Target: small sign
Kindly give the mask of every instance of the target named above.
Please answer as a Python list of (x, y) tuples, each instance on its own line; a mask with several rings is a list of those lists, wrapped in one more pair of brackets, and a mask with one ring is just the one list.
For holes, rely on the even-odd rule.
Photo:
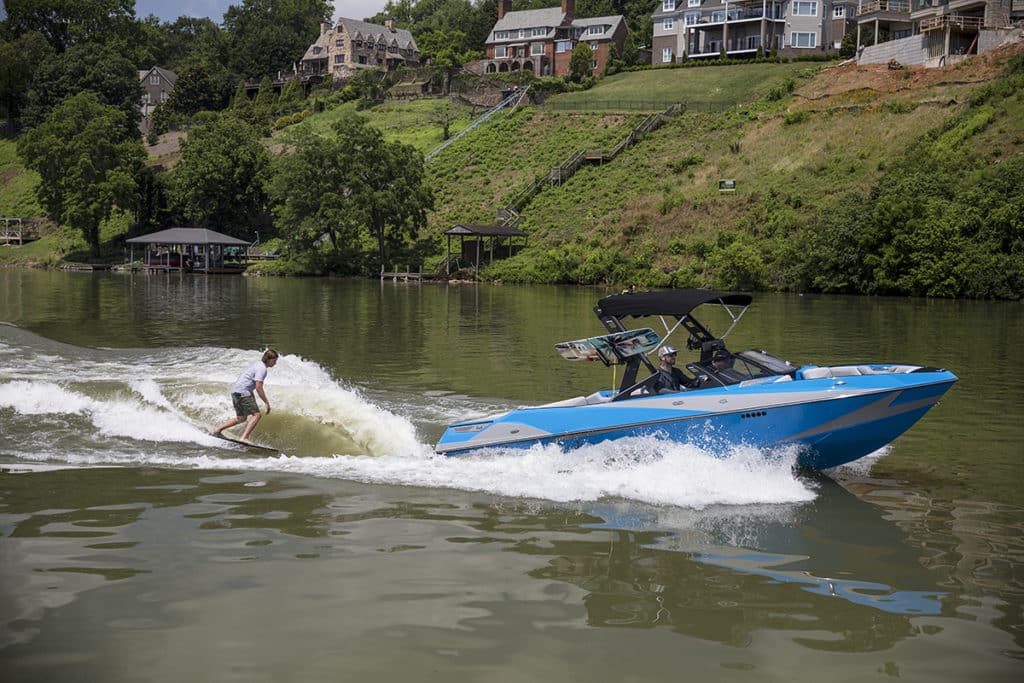
[(718, 182), (720, 192), (734, 192), (736, 189), (736, 181), (733, 179), (729, 179), (727, 180), (719, 180), (719, 184)]

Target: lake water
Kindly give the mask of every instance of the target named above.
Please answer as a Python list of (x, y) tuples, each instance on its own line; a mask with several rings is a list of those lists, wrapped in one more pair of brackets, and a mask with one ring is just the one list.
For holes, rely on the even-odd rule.
[[(961, 378), (938, 406), (897, 442), (847, 467), (814, 477), (745, 449), (722, 460), (693, 447), (648, 441), (607, 444), (566, 455), (550, 450), (445, 460), (431, 448), (448, 422), (589, 392), (615, 383), (610, 368), (559, 360), (553, 344), (602, 332), (591, 308), (606, 291), (586, 288), (488, 286), (0, 270), (0, 617), (0, 681), (272, 681), (383, 680), (452, 681), (666, 681), (704, 676), (717, 681), (1020, 681), (1024, 675), (1024, 318), (1021, 304), (785, 295), (760, 295), (729, 340), (734, 349), (757, 346), (799, 364), (890, 360), (947, 367)], [(273, 407), (254, 436), (282, 453), (265, 457), (230, 448), (206, 433), (232, 413), (227, 393), (233, 380), (268, 344), (283, 354), (265, 384)]]

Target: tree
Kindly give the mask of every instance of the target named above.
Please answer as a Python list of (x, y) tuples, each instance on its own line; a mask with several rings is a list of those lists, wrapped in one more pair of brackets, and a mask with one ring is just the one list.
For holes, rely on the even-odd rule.
[(201, 111), (212, 111), (221, 109), (225, 104), (212, 78), (203, 64), (198, 63), (190, 66), (180, 73), (166, 104), (169, 110), (175, 114), (182, 116), (188, 116)]
[(80, 229), (94, 256), (99, 254), (99, 224), (110, 217), (115, 207), (130, 209), (134, 203), (136, 188), (135, 178), (144, 158), (144, 152), (140, 140), (125, 135), (126, 117), (118, 108), (103, 104), (94, 92), (80, 92), (58, 105), (45, 120), (22, 137), (18, 145), (19, 154), (28, 166), (40, 173), (41, 181), (37, 189), (37, 197), (50, 216), (64, 224)]
[(5, 26), (10, 37), (14, 38), (33, 30), (43, 35), (55, 50), (61, 52), (76, 44), (90, 41), (104, 43), (119, 40), (124, 48), (137, 31), (134, 9), (135, 0), (5, 0), (6, 17)]
[(42, 35), (36, 32), (28, 32), (11, 41), (0, 40), (0, 115), (4, 120), (3, 129), (8, 133), (16, 132), (18, 119), (27, 103), (28, 94), (37, 68), (53, 51)]
[(197, 226), (209, 228), (248, 240), (254, 228), (266, 222), (266, 198), (262, 185), (269, 161), (269, 154), (261, 143), (254, 128), (231, 114), (222, 114), (215, 121), (192, 129), (181, 150), (181, 159), (171, 173), (170, 194), (174, 208)]
[(569, 79), (578, 82), (585, 77), (589, 76), (593, 73), (594, 59), (593, 51), (585, 41), (580, 41), (574, 48), (570, 56), (569, 69)]
[(321, 22), (330, 21), (333, 8), (327, 0), (243, 0), (241, 4), (230, 6), (224, 15), (223, 25), (230, 38), (229, 64), (235, 72), (243, 77), (252, 78), (275, 74), (279, 71), (289, 71), (319, 34)]
[(466, 35), (460, 31), (433, 31), (422, 34), (416, 41), (423, 58), (429, 62), (435, 74), (440, 76), (442, 80), (442, 90), (443, 94), (449, 94), (452, 75), (460, 69), (464, 63), (481, 58), (482, 54), (466, 49)]
[(389, 247), (397, 247), (416, 235), (426, 223), (426, 212), (433, 207), (433, 194), (425, 182), (423, 157), (415, 148), (396, 142), (386, 142), (380, 132), (370, 126), (365, 118), (353, 114), (338, 121), (332, 128), (332, 137), (308, 131), (297, 140), (295, 153), (276, 162), (276, 171), (268, 189), (278, 227), (295, 245), (310, 249), (315, 241), (326, 235), (337, 253), (354, 251), (359, 232), (365, 229), (377, 244), (379, 267), (387, 262)]
[(23, 115), (24, 124), (30, 127), (46, 119), (54, 107), (68, 97), (83, 91), (94, 92), (102, 104), (116, 107), (122, 111), (126, 134), (138, 136), (138, 123), (140, 118), (139, 103), (142, 93), (137, 70), (132, 62), (120, 55), (112, 48), (96, 43), (85, 43), (69, 48), (65, 53), (55, 54), (43, 61), (36, 70)]

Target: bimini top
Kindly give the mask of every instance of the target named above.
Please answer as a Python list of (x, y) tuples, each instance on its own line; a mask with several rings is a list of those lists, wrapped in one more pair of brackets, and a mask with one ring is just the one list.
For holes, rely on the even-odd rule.
[(726, 293), (703, 289), (677, 289), (660, 291), (631, 293), (607, 296), (599, 301), (595, 310), (599, 317), (611, 316), (620, 319), (627, 316), (640, 317), (644, 316), (665, 315), (683, 317), (702, 304), (709, 303), (734, 306), (749, 306), (752, 301), (752, 295), (739, 293)]

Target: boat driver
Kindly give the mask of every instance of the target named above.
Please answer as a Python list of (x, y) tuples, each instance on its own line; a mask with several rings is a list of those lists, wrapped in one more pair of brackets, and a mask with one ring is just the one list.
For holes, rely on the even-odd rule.
[(664, 345), (659, 350), (660, 365), (656, 372), (651, 386), (652, 393), (662, 394), (683, 391), (689, 384), (689, 380), (683, 372), (675, 367), (677, 356), (677, 350), (669, 345)]

